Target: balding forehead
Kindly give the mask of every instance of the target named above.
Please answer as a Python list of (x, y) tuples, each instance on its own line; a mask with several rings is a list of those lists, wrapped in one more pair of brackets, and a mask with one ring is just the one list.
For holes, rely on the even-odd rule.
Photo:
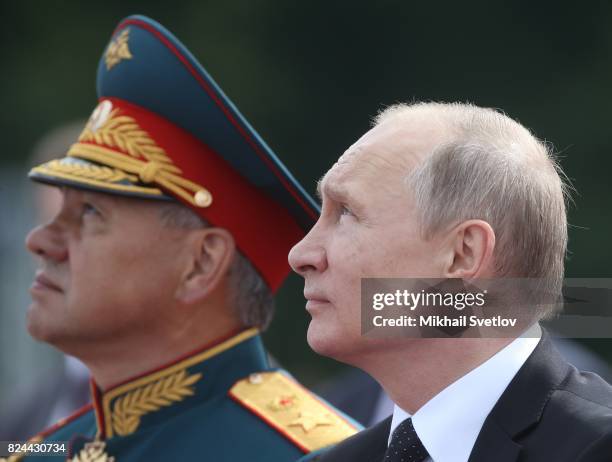
[(401, 168), (405, 171), (411, 171), (439, 146), (448, 142), (451, 138), (451, 134), (446, 125), (440, 122), (438, 117), (431, 117), (427, 114), (416, 114), (408, 118), (400, 118), (388, 120), (370, 130), (350, 148), (349, 152), (353, 150), (367, 153), (374, 167), (390, 168), (394, 169)]
[(438, 146), (444, 142), (448, 137), (444, 130), (444, 125), (439, 123), (439, 117), (430, 117), (427, 113), (413, 117), (386, 121), (368, 131), (344, 152), (319, 182), (317, 186), (317, 191), (320, 197), (329, 190), (334, 193), (341, 193), (344, 184), (353, 180), (364, 180), (385, 187), (398, 184), (395, 180), (401, 180)]
[(331, 177), (336, 181), (344, 181), (349, 178), (361, 177), (365, 178), (393, 172), (406, 168), (401, 160), (393, 156), (383, 145), (372, 145), (353, 145), (345, 152), (331, 168), (326, 175)]
[(404, 168), (390, 161), (384, 156), (367, 150), (358, 149), (347, 151), (317, 183), (317, 192), (322, 202), (326, 198), (339, 203), (349, 203), (353, 206), (359, 207), (368, 202), (374, 190), (389, 195), (402, 194), (404, 190), (403, 182), (406, 172)]

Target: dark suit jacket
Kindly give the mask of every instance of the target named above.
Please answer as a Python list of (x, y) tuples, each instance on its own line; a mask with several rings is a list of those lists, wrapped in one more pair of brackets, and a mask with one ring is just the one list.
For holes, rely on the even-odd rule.
[[(470, 456), (469, 462), (612, 462), (612, 387), (597, 375), (578, 371), (560, 356), (545, 333), (539, 344), (509, 385), (485, 421)], [(317, 462), (380, 462), (386, 449), (391, 420), (388, 419), (346, 440), (318, 457)]]
[[(348, 415), (366, 427), (374, 426), (386, 417), (378, 414), (380, 401), (384, 402), (388, 399), (380, 386), (371, 376), (359, 369), (347, 366), (345, 370), (331, 380), (320, 384), (313, 390), (335, 407)], [(594, 372), (605, 379), (608, 383), (612, 383), (612, 369), (603, 359), (574, 340), (562, 338), (552, 338), (553, 344), (569, 363), (584, 371)]]

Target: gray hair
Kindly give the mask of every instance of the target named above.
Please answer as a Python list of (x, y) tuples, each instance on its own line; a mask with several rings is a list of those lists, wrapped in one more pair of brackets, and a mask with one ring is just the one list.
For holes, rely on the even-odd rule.
[(428, 157), (407, 176), (406, 183), (413, 192), (423, 233), (427, 237), (468, 219), (481, 219), (489, 223), (495, 232), (496, 242), (494, 253), (496, 274), (502, 277), (540, 279), (537, 293), (547, 295), (548, 307), (541, 307), (539, 316), (551, 315), (550, 296), (557, 297), (561, 292), (568, 237), (566, 208), (571, 185), (559, 165), (550, 145), (537, 139), (528, 129), (499, 111), (461, 103), (417, 103), (395, 105), (384, 110), (373, 120), (376, 125), (392, 120), (401, 120), (417, 112), (432, 116), (448, 130), (447, 137)]
[[(229, 302), (233, 307), (238, 318), (245, 327), (257, 327), (265, 331), (271, 321), (274, 313), (274, 297), (269, 287), (248, 259), (241, 252), (237, 251), (228, 273), (229, 290), (231, 298)], [(198, 229), (210, 226), (207, 222), (185, 206), (181, 204), (168, 202), (161, 206), (160, 217), (164, 226), (187, 229)]]

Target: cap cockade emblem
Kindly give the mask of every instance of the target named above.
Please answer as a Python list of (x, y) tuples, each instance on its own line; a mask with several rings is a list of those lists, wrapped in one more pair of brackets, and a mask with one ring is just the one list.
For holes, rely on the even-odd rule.
[(113, 108), (112, 104), (109, 100), (105, 100), (100, 103), (93, 112), (87, 124), (87, 129), (88, 127), (91, 132), (95, 132), (101, 127), (105, 124), (109, 117)]
[(133, 57), (128, 46), (129, 34), (129, 28), (125, 28), (114, 40), (112, 40), (107, 49), (105, 55), (105, 60), (107, 71), (123, 60), (130, 59)]

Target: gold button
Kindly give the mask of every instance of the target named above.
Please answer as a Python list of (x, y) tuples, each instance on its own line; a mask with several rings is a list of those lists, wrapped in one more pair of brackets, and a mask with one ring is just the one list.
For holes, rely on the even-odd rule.
[(212, 196), (208, 191), (204, 190), (200, 190), (195, 194), (194, 199), (197, 206), (202, 207), (208, 207), (212, 202)]

